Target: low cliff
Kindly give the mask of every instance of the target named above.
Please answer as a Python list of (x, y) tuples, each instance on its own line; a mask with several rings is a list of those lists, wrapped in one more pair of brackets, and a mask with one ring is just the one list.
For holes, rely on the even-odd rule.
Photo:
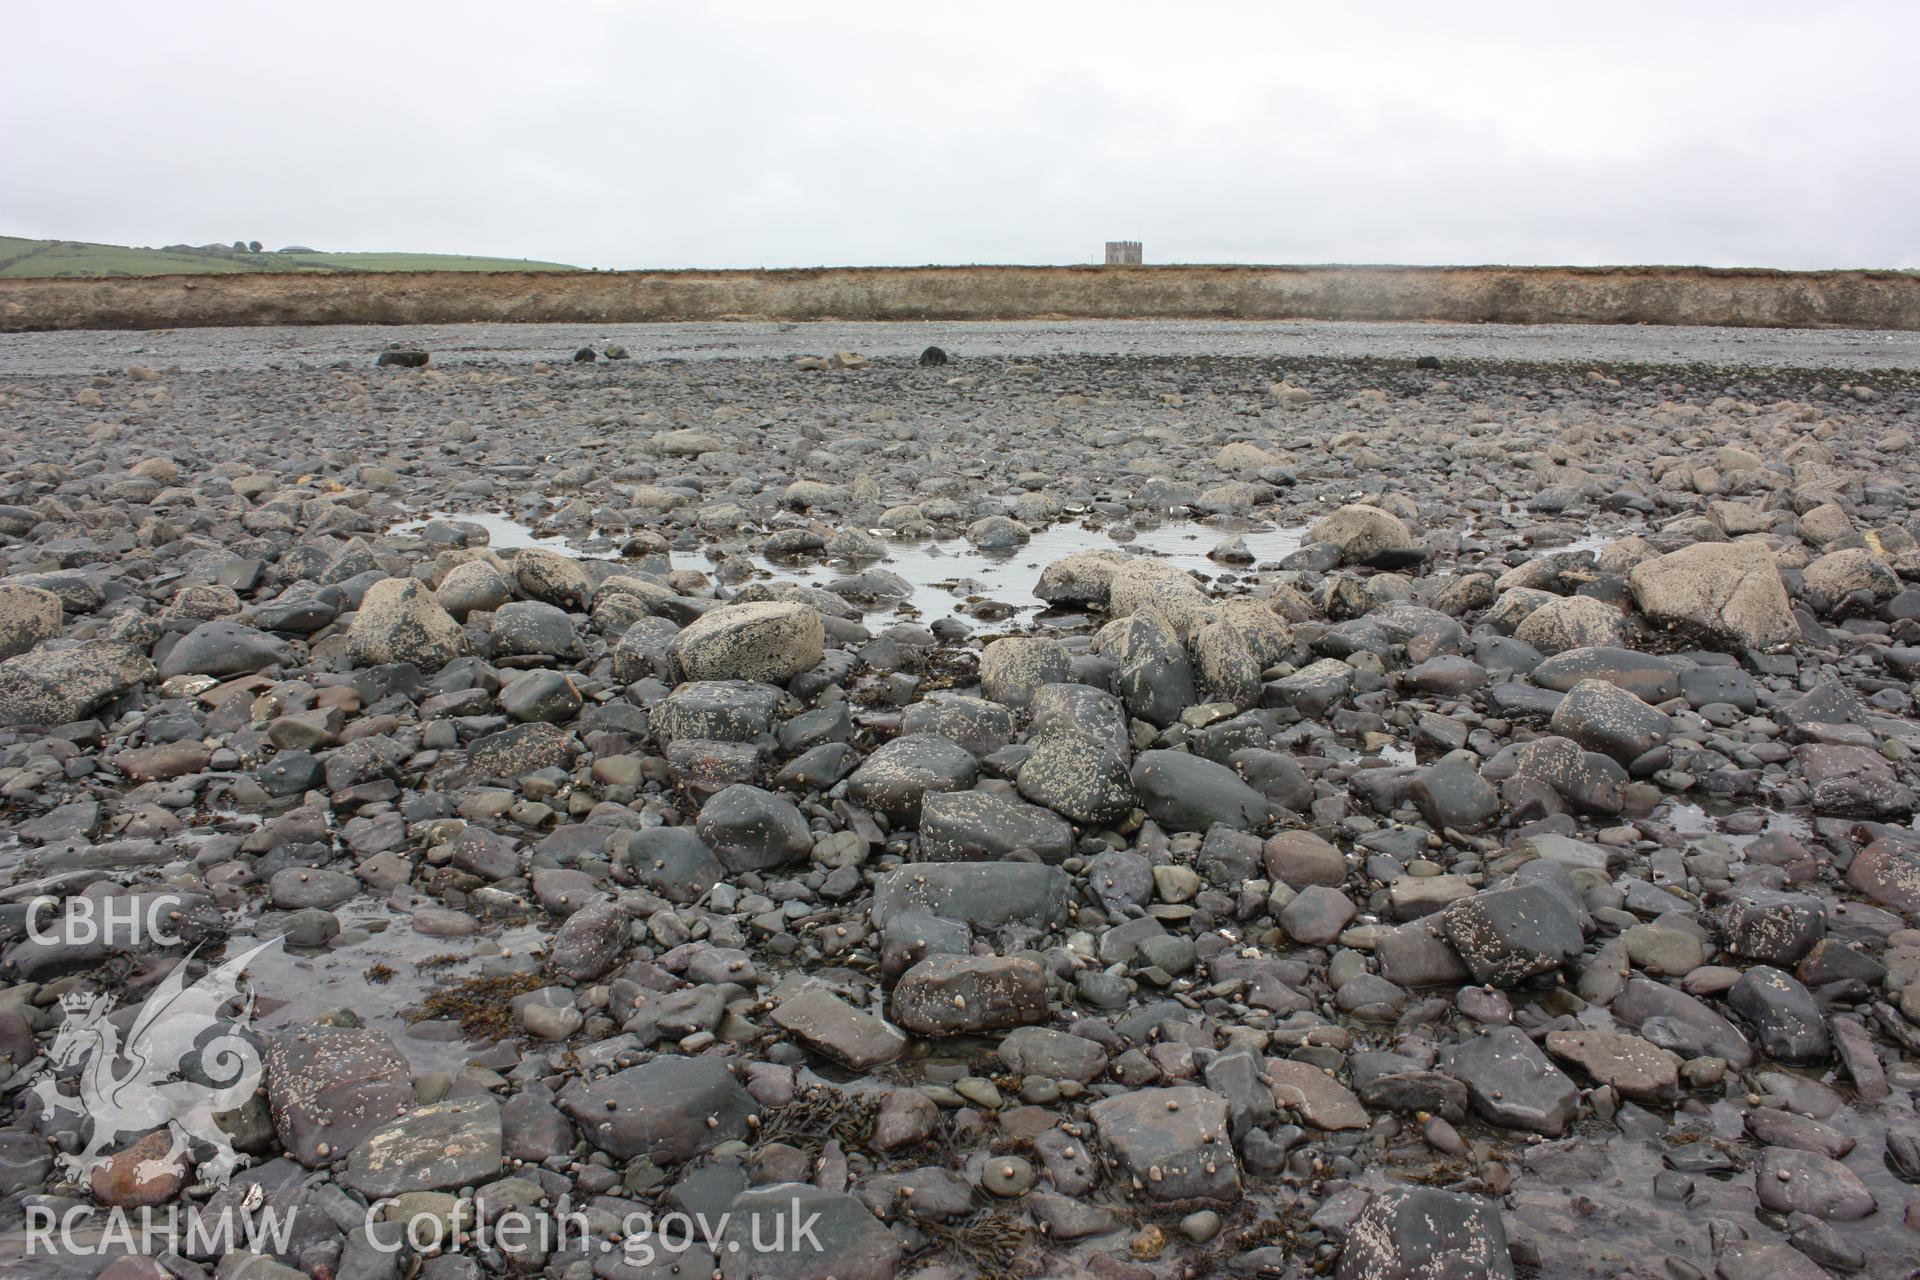
[(1791, 272), (1664, 267), (1607, 268), (1167, 266), (1131, 267), (949, 267), (587, 273), (387, 273), (0, 279), (0, 331), (266, 325), (793, 320), (1241, 319), (1689, 325), (1920, 329), (1920, 275), (1890, 271)]

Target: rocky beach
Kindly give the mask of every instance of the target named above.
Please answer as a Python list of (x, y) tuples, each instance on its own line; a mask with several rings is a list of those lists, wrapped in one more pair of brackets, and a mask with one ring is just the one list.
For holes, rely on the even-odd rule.
[[(1471, 1280), (1482, 1276), (1769, 1280), (1920, 1275), (1920, 717), (1920, 355), (1914, 335), (1699, 329), (1109, 325), (572, 326), (7, 335), (0, 350), (0, 1276), (287, 1280), (1011, 1278)], [(144, 1250), (115, 1240), (108, 1210), (283, 1214), (281, 1238)], [(517, 1243), (480, 1225), (511, 1211), (535, 1228)], [(656, 1228), (672, 1214), (712, 1227), (676, 1240)], [(253, 1070), (222, 1077), (210, 1034)], [(160, 1036), (167, 1000), (200, 1019)]]

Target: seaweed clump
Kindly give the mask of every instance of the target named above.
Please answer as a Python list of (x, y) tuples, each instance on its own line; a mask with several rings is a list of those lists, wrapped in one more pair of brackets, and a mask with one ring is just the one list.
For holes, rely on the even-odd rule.
[(756, 1133), (761, 1143), (782, 1142), (817, 1155), (828, 1139), (837, 1141), (844, 1147), (863, 1146), (872, 1135), (880, 1100), (877, 1094), (851, 1094), (826, 1086), (811, 1086), (797, 1094), (792, 1100), (765, 1113)]
[(547, 983), (539, 974), (524, 971), (497, 975), (461, 978), (430, 991), (412, 1021), (435, 1019), (457, 1020), (464, 1031), (471, 1036), (497, 1040), (508, 1038), (516, 1032), (512, 998), (540, 988)]
[(912, 1224), (927, 1238), (931, 1247), (945, 1247), (967, 1263), (982, 1280), (1018, 1280), (1027, 1273), (1018, 1258), (1027, 1238), (1027, 1229), (1006, 1210), (994, 1210), (974, 1214), (960, 1221), (943, 1223), (915, 1217)]

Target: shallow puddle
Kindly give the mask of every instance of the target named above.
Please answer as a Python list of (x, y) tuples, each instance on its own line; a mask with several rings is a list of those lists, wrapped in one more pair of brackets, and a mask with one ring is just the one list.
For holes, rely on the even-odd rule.
[(422, 518), (404, 522), (391, 527), (387, 532), (389, 536), (417, 533), (431, 523), (444, 522), (476, 525), (486, 530), (491, 548), (498, 550), (537, 547), (580, 559), (615, 559), (613, 554), (599, 555), (579, 551), (564, 536), (544, 536), (536, 534), (528, 526), (505, 515), (494, 513), (454, 512), (435, 511)]
[[(1122, 542), (1103, 530), (1072, 523), (1055, 524), (1034, 534), (1027, 544), (1006, 550), (982, 550), (959, 538), (887, 543), (888, 555), (882, 560), (852, 564), (815, 558), (772, 560), (757, 554), (750, 558), (755, 567), (774, 578), (822, 587), (866, 569), (881, 569), (904, 578), (913, 589), (905, 599), (868, 607), (870, 612), (909, 612), (925, 623), (962, 614), (970, 601), (992, 601), (1007, 607), (1011, 618), (1033, 615), (1048, 607), (1033, 592), (1047, 565), (1082, 550), (1106, 549), (1156, 558), (1208, 579), (1249, 572), (1256, 565), (1274, 563), (1301, 547), (1305, 527), (1238, 522), (1217, 525), (1192, 521), (1172, 521), (1139, 530)], [(415, 533), (432, 521), (466, 522), (487, 529), (492, 550), (539, 547), (582, 559), (617, 559), (580, 550), (563, 537), (538, 535), (525, 523), (494, 513), (436, 512), (392, 527), (389, 534)], [(1228, 565), (1208, 558), (1221, 542), (1241, 538), (1255, 565)], [(705, 551), (674, 551), (671, 567), (708, 572), (714, 564)]]
[[(1061, 523), (1040, 531), (1021, 547), (998, 551), (980, 550), (961, 538), (890, 544), (887, 559), (859, 567), (820, 562), (783, 563), (755, 555), (754, 564), (778, 577), (824, 587), (864, 567), (879, 567), (904, 578), (914, 589), (900, 605), (910, 608), (924, 624), (960, 614), (970, 601), (991, 601), (1010, 609), (1009, 617), (1031, 616), (1048, 606), (1033, 593), (1045, 568), (1059, 559), (1088, 549), (1106, 549), (1158, 559), (1208, 579), (1251, 571), (1253, 565), (1228, 565), (1209, 559), (1207, 554), (1227, 538), (1242, 537), (1256, 564), (1276, 562), (1300, 547), (1304, 530), (1297, 528), (1229, 528), (1184, 521), (1136, 531), (1129, 541), (1116, 541), (1103, 530)], [(685, 567), (705, 567), (691, 556)]]
[(1813, 838), (1812, 825), (1806, 815), (1798, 811), (1765, 810), (1765, 825), (1759, 833), (1731, 833), (1723, 830), (1720, 821), (1736, 812), (1743, 812), (1760, 806), (1730, 806), (1720, 813), (1712, 812), (1698, 804), (1686, 801), (1668, 802), (1663, 820), (1678, 835), (1693, 837), (1717, 834), (1736, 850), (1742, 848), (1760, 835), (1778, 831), (1806, 841)]
[[(261, 993), (254, 1025), (267, 1032), (312, 1024), (323, 1014), (343, 1007), (352, 1010), (366, 1027), (386, 1033), (416, 1072), (438, 1070), (457, 1073), (475, 1051), (465, 1036), (439, 1040), (430, 1036), (446, 1029), (438, 1022), (416, 1034), (413, 1021), (429, 990), (440, 984), (479, 972), (474, 962), (505, 950), (517, 951), (540, 944), (543, 934), (528, 925), (463, 937), (431, 937), (415, 931), (408, 916), (369, 894), (335, 909), (345, 934), (367, 934), (351, 944), (315, 949), (268, 948), (248, 966), (254, 990)], [(229, 946), (228, 955), (256, 944), (237, 936)], [(432, 957), (459, 957), (422, 970), (419, 963)]]

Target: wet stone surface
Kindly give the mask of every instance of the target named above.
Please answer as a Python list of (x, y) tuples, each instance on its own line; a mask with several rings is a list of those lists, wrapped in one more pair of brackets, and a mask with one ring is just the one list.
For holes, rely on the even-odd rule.
[[(1913, 676), (1920, 667), (1920, 392), (1906, 348), (1838, 335), (1189, 326), (682, 327), (619, 335), (631, 358), (607, 358), (605, 335), (537, 330), (9, 336), (0, 351), (0, 1041), (0, 1277), (100, 1274), (113, 1256), (26, 1257), (29, 1211), (197, 1204), (298, 1207), (295, 1235), (262, 1251), (164, 1256), (164, 1275), (344, 1277), (961, 1276), (1909, 1276), (1920, 1239), (1920, 873)], [(142, 1003), (265, 944), (239, 984), (261, 1088), (218, 1100), (218, 1133), (174, 1143), (161, 1113), (71, 1108), (97, 1036), (134, 1034)], [(584, 1206), (598, 1234), (516, 1252), (451, 1225), (472, 1202), (545, 1221)], [(666, 1262), (617, 1251), (631, 1214), (706, 1214), (714, 1234)], [(389, 1254), (367, 1232), (371, 1203), (387, 1218), (441, 1224)], [(798, 1205), (825, 1246), (760, 1250)], [(92, 928), (137, 916), (167, 923), (163, 939)], [(191, 1093), (211, 1068), (166, 1060)], [(429, 360), (376, 362), (390, 341)]]

